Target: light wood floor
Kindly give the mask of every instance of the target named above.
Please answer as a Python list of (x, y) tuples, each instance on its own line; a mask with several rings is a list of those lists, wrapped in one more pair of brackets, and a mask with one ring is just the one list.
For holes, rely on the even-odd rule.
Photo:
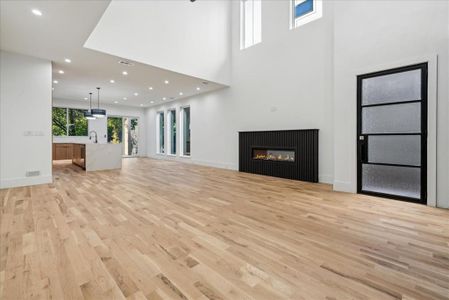
[(449, 211), (413, 204), (365, 196), (331, 192), (328, 185), (311, 184), (172, 162), (143, 159), (125, 159), (123, 170), (86, 173), (72, 166), (55, 166), (55, 184), (0, 190), (1, 210), (0, 299), (6, 299), (204, 299), (449, 299)]

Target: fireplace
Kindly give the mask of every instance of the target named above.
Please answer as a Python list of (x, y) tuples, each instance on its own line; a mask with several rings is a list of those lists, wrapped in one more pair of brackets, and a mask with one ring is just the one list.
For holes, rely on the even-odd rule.
[(306, 130), (261, 131), (245, 132), (239, 132), (239, 171), (272, 176), (314, 182), (318, 182), (318, 129), (310, 129)]
[(295, 160), (295, 150), (280, 149), (260, 148), (253, 148), (252, 153), (252, 158), (256, 160), (282, 161), (290, 162), (294, 162)]

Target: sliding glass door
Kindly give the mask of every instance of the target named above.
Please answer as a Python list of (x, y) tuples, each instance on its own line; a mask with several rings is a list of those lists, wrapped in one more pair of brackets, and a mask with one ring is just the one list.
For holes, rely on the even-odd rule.
[(108, 117), (107, 122), (108, 139), (108, 143), (121, 144), (123, 145), (123, 156), (129, 157), (138, 156), (138, 131), (139, 127), (138, 123), (138, 118), (132, 117), (125, 117), (115, 116), (113, 117)]
[(138, 153), (138, 119), (136, 118), (130, 118), (127, 117), (123, 118), (123, 125), (124, 141), (123, 146), (124, 144), (124, 156), (136, 156)]

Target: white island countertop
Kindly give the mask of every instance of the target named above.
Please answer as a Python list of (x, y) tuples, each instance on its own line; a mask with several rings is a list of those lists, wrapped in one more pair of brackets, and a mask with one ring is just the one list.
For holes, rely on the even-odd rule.
[(85, 167), (86, 171), (96, 171), (103, 170), (120, 169), (122, 166), (122, 144), (113, 144), (85, 143)]

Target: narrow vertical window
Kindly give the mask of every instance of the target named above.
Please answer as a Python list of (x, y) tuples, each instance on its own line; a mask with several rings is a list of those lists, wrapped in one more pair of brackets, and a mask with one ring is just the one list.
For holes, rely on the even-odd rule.
[(164, 154), (165, 152), (165, 123), (164, 112), (158, 112), (157, 117), (157, 153), (160, 154)]
[(252, 46), (261, 42), (262, 40), (262, 29), (261, 0), (240, 0), (240, 49), (244, 49)]
[(190, 116), (190, 107), (183, 107), (181, 111), (181, 124), (182, 126), (181, 131), (182, 133), (181, 138), (182, 140), (181, 145), (182, 149), (181, 152), (183, 156), (190, 156), (191, 152), (191, 138), (190, 121), (191, 117)]
[(290, 12), (291, 16), (290, 23), (290, 30), (300, 26), (320, 18), (322, 17), (322, 0), (291, 0), (291, 8)]
[(168, 127), (169, 133), (169, 154), (174, 155), (176, 155), (176, 129), (177, 125), (176, 118), (176, 111), (177, 110), (173, 109), (168, 111), (168, 123), (169, 129)]

